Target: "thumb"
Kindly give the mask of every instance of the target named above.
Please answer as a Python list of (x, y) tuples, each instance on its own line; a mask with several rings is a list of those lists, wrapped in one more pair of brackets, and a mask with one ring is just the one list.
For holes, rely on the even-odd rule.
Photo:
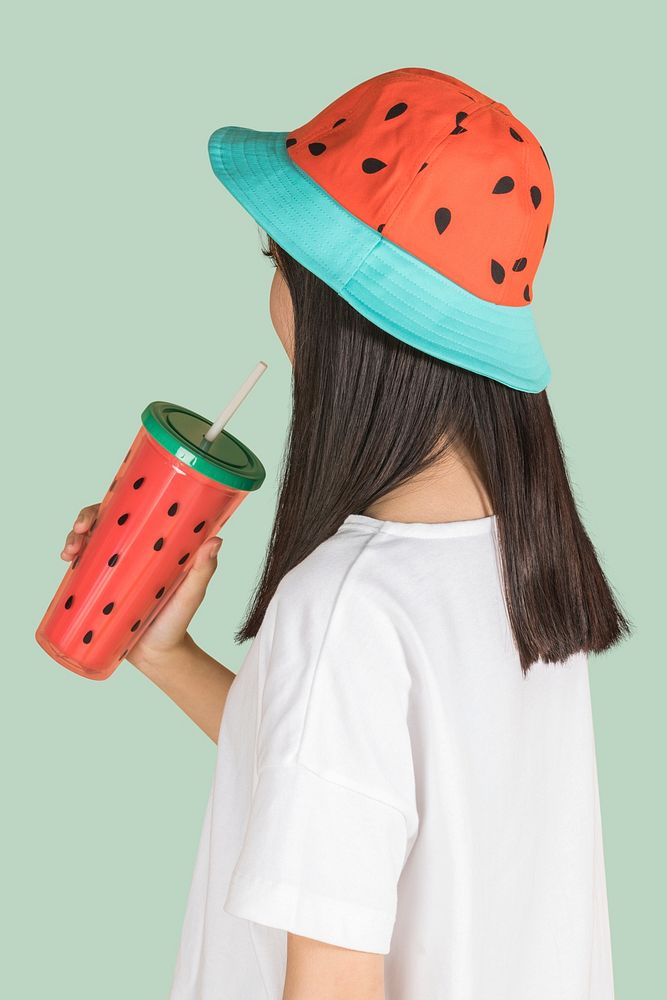
[(189, 618), (193, 615), (203, 600), (209, 583), (218, 565), (218, 553), (222, 545), (222, 538), (215, 537), (206, 541), (197, 552), (190, 569), (183, 581), (173, 596), (177, 602), (182, 613)]

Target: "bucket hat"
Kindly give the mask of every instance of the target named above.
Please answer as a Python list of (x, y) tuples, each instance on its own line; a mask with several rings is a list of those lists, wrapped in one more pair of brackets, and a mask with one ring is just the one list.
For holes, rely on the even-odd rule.
[(537, 332), (532, 307), (534, 279), (546, 242), (554, 206), (554, 189), (549, 163), (538, 139), (508, 108), (455, 77), (431, 69), (415, 67), (384, 72), (354, 86), (304, 124), (288, 131), (261, 131), (231, 124), (217, 129), (209, 137), (208, 154), (215, 175), (258, 224), (289, 253), (382, 330), (423, 352), (525, 392), (540, 392), (550, 382), (551, 372)]

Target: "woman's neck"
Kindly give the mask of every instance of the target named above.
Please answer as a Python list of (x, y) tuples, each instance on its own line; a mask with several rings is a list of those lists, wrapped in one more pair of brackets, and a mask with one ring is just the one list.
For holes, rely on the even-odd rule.
[(492, 505), (472, 462), (460, 452), (451, 449), (444, 457), (434, 465), (369, 506), (361, 513), (382, 520), (390, 520), (402, 522), (424, 522), (431, 523), (475, 519), (489, 516), (494, 513)]

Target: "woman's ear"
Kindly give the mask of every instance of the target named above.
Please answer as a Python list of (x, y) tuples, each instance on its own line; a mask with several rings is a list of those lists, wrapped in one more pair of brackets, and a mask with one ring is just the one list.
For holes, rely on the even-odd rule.
[(291, 362), (294, 360), (294, 317), (292, 301), (288, 286), (279, 267), (276, 266), (270, 289), (269, 306), (272, 323)]

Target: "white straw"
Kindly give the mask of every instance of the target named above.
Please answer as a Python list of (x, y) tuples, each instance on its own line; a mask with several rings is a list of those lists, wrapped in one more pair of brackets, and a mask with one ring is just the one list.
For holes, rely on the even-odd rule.
[(204, 436), (207, 441), (213, 442), (220, 433), (228, 421), (237, 409), (261, 376), (268, 367), (265, 362), (260, 361), (255, 367), (231, 400), (218, 416)]

